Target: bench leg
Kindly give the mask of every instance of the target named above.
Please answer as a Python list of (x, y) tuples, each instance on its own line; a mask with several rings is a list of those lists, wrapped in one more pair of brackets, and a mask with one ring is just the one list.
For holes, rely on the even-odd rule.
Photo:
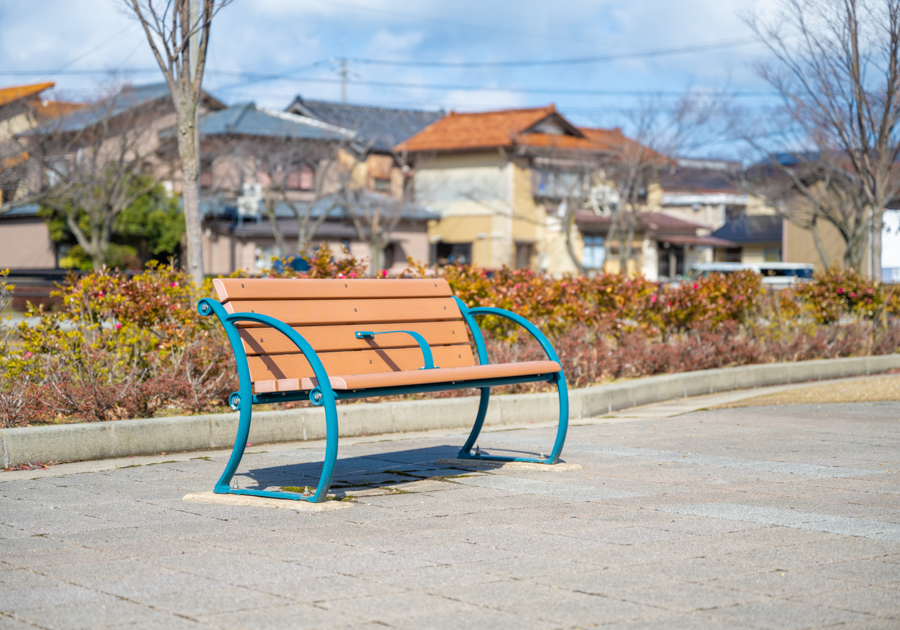
[(459, 453), (458, 458), (472, 458), (471, 452), (482, 429), (489, 403), (490, 395), (490, 387), (480, 388), (480, 398), (479, 407), (473, 428), (467, 440)]
[(252, 411), (251, 396), (241, 390), (239, 399), (240, 403), (240, 416), (239, 425), (232, 453), (224, 471), (214, 489), (214, 493), (225, 494), (234, 492), (230, 484), (243, 456), (249, 435)]
[(279, 492), (249, 489), (239, 489), (231, 488), (230, 483), (239, 465), (245, 450), (251, 422), (252, 404), (241, 404), (239, 426), (232, 454), (220, 479), (213, 490), (218, 494), (237, 494), (313, 502), (321, 502), (325, 500), (332, 481), (338, 450), (338, 426), (336, 402), (332, 393), (330, 398), (326, 395), (323, 405), (326, 416), (326, 451), (321, 475), (315, 494), (309, 497), (293, 492)]
[(559, 371), (556, 380), (556, 384), (558, 389), (559, 407), (560, 414), (556, 439), (550, 455), (544, 459), (538, 458), (510, 457), (483, 455), (473, 455), (472, 450), (483, 426), (489, 402), (490, 388), (482, 388), (480, 402), (475, 424), (465, 444), (458, 454), (458, 459), (479, 459), (493, 461), (513, 461), (552, 464), (557, 463), (566, 439), (568, 423), (568, 393), (564, 373)]
[(313, 502), (321, 502), (325, 500), (332, 481), (338, 450), (338, 420), (335, 399), (333, 393), (324, 395), (323, 405), (326, 417), (326, 451), (321, 476), (315, 494), (307, 500)]

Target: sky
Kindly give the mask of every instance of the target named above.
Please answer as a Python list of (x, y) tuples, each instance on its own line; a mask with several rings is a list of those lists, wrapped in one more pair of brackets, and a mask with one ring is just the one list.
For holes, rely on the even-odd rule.
[[(553, 104), (578, 125), (628, 127), (632, 118), (650, 101), (668, 107), (688, 88), (699, 91), (728, 89), (744, 107), (760, 109), (772, 101), (767, 87), (753, 72), (753, 63), (766, 55), (741, 18), (748, 10), (767, 11), (767, 0), (678, 0), (457, 0), (453, 2), (393, 0), (234, 0), (214, 20), (204, 87), (227, 104), (251, 101), (283, 110), (297, 94), (310, 99), (340, 100), (339, 58), (348, 58), (347, 101), (351, 103), (435, 110), (475, 111)], [(0, 0), (0, 86), (51, 80), (58, 86), (51, 97), (85, 101), (111, 84), (123, 81), (141, 85), (162, 79), (138, 23), (127, 15), (122, 0)], [(595, 58), (579, 64), (565, 60)]]

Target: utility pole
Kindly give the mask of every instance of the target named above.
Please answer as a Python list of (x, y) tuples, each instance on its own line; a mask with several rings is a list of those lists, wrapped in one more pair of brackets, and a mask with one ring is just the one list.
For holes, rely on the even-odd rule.
[(343, 56), (340, 59), (341, 92), (341, 101), (342, 105), (346, 103), (346, 95), (347, 73), (347, 58)]

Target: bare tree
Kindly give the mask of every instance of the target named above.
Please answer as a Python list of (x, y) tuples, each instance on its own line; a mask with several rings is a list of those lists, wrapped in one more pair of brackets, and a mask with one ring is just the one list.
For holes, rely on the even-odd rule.
[(368, 191), (363, 188), (344, 187), (342, 196), (345, 210), (353, 224), (359, 238), (368, 244), (370, 250), (372, 275), (380, 275), (384, 267), (384, 250), (391, 242), (391, 237), (402, 216), (407, 203), (405, 198), (399, 198), (386, 194)]
[(537, 159), (542, 178), (546, 178), (553, 189), (552, 196), (561, 199), (559, 215), (564, 229), (568, 254), (578, 270), (584, 274), (585, 269), (575, 251), (574, 240), (576, 213), (588, 209), (610, 218), (610, 226), (606, 237), (607, 253), (618, 257), (621, 273), (627, 273), (627, 265), (632, 256), (633, 242), (642, 209), (647, 207), (650, 188), (658, 182), (663, 171), (671, 167), (674, 156), (697, 150), (715, 134), (714, 124), (725, 100), (723, 93), (698, 93), (688, 89), (673, 106), (664, 104), (660, 97), (650, 98), (633, 111), (629, 121), (634, 137), (627, 137), (620, 129), (582, 129), (595, 144), (592, 150), (550, 152), (548, 157)]
[[(311, 240), (319, 228), (341, 201), (337, 188), (346, 179), (341, 175), (346, 169), (339, 158), (339, 153), (346, 147), (344, 142), (302, 140), (291, 138), (249, 138), (239, 144), (234, 153), (241, 163), (247, 177), (254, 178), (262, 184), (264, 190), (263, 201), (267, 217), (272, 228), (279, 256), (307, 254)], [(298, 238), (295, 249), (290, 250), (277, 221), (276, 208), (283, 203), (293, 215), (298, 227)]]
[(199, 107), (202, 94), (201, 87), (205, 66), (212, 21), (214, 17), (231, 0), (120, 0), (128, 13), (138, 18), (171, 93), (177, 118), (176, 129), (183, 185), (183, 196), (186, 230), (186, 254), (188, 270), (198, 287), (204, 281), (199, 185), (199, 172), (200, 168)]
[(716, 134), (715, 125), (726, 99), (725, 94), (719, 91), (701, 93), (688, 88), (673, 105), (666, 105), (661, 97), (649, 97), (630, 114), (630, 126), (633, 130), (633, 137), (622, 137), (602, 163), (604, 179), (613, 187), (615, 203), (610, 205), (612, 221), (607, 241), (616, 244), (621, 272), (625, 273), (632, 254), (634, 236), (640, 220), (640, 210), (646, 207), (651, 188), (658, 183), (664, 170), (671, 168), (677, 156), (691, 153), (703, 147)]
[(38, 202), (61, 215), (80, 246), (91, 259), (94, 269), (100, 269), (105, 264), (115, 221), (119, 214), (139, 198), (156, 188), (160, 182), (144, 166), (153, 145), (152, 131), (144, 122), (143, 113), (131, 111), (122, 114), (117, 111), (117, 101), (120, 94), (105, 99), (85, 109), (94, 122), (71, 129), (69, 119), (54, 121), (29, 133), (28, 149), (33, 176), (39, 182), (25, 200)]
[(822, 238), (820, 225), (827, 223), (835, 227), (845, 243), (842, 265), (858, 270), (863, 262), (869, 237), (870, 213), (866, 194), (861, 188), (861, 181), (852, 174), (841, 154), (833, 152), (823, 153), (816, 152), (799, 157), (789, 154), (774, 156), (769, 160), (748, 170), (745, 174), (745, 182), (749, 190), (759, 194), (785, 218), (810, 233), (823, 266), (828, 268), (833, 262)]
[[(754, 134), (756, 148), (763, 150), (794, 184), (797, 192), (816, 209), (816, 216), (834, 224), (844, 238), (848, 249), (863, 249), (867, 240), (860, 237), (860, 229), (870, 234), (870, 271), (874, 277), (881, 278), (881, 239), (884, 208), (900, 188), (900, 170), (895, 166), (900, 148), (900, 0), (778, 0), (778, 10), (768, 18), (755, 13), (744, 18), (775, 60), (757, 65), (758, 74), (778, 92), (782, 103), (779, 129), (761, 122), (764, 133)], [(818, 169), (821, 175), (812, 186), (805, 175)], [(844, 264), (861, 262), (862, 254), (854, 251)], [(784, 151), (794, 156), (791, 165), (778, 157)]]

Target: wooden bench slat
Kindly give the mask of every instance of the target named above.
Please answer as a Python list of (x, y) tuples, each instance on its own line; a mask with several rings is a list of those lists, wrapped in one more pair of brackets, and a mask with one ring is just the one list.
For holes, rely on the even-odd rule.
[[(349, 390), (472, 381), (483, 379), (550, 374), (560, 371), (560, 365), (554, 361), (534, 361), (509, 364), (499, 364), (398, 372), (369, 374), (350, 376), (330, 376), (329, 380), (334, 390)], [(268, 393), (284, 391), (309, 390), (317, 386), (318, 382), (313, 378), (306, 377), (301, 379), (287, 379), (275, 381), (263, 381), (254, 383), (255, 393)]]
[[(233, 301), (223, 306), (229, 314), (244, 312), (268, 315), (290, 326), (322, 324), (364, 324), (386, 322), (417, 322), (461, 319), (461, 313), (453, 297), (437, 298), (377, 299), (342, 300), (250, 301)], [(251, 328), (263, 326), (262, 324), (246, 323), (237, 326)]]
[[(389, 335), (380, 335), (373, 339), (357, 339), (353, 333), (361, 329), (360, 325), (345, 325), (343, 326), (298, 326), (293, 328), (307, 340), (317, 353), (322, 352), (345, 350), (363, 350), (373, 348), (390, 348), (419, 347), (412, 336), (403, 334)], [(468, 330), (463, 320), (442, 322), (395, 322), (379, 324), (365, 324), (365, 329), (378, 332), (402, 329), (416, 332), (424, 336), (430, 347), (468, 342)], [(286, 336), (273, 329), (240, 329), (245, 352), (249, 355), (295, 353), (299, 350)]]
[(422, 297), (447, 297), (453, 295), (445, 279), (349, 279), (345, 280), (327, 279), (309, 279), (217, 278), (212, 281), (219, 300), (222, 304), (234, 300), (285, 300), (330, 299), (405, 298)]
[[(416, 370), (423, 366), (423, 356), (420, 348), (396, 348), (380, 350), (366, 350), (317, 353), (327, 373), (331, 375), (345, 375)], [(313, 370), (303, 354), (286, 354), (253, 356), (247, 357), (252, 382), (285, 379), (294, 379), (313, 376)], [(476, 364), (468, 343), (448, 346), (439, 346), (431, 348), (435, 365), (439, 367), (457, 367), (470, 366)]]

